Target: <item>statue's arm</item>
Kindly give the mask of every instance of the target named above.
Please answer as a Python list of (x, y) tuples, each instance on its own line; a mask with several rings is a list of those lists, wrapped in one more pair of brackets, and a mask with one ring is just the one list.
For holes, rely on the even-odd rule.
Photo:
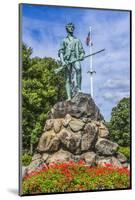
[(79, 56), (80, 60), (83, 60), (85, 55), (85, 50), (84, 52), (83, 46), (80, 40), (79, 41)]
[(64, 60), (64, 57), (62, 52), (60, 52), (60, 57), (59, 55), (60, 59), (61, 62), (63, 66), (64, 65), (66, 64)]
[(64, 41), (62, 41), (60, 45), (60, 48), (58, 52), (58, 56), (60, 57), (60, 60), (63, 66), (64, 65), (66, 64), (64, 60), (64, 52), (65, 48)]

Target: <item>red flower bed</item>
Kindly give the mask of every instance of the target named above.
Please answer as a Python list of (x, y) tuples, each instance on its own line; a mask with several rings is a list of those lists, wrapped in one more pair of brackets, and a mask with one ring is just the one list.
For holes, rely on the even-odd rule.
[(80, 191), (95, 190), (112, 189), (129, 188), (130, 186), (130, 174), (128, 169), (126, 168), (114, 168), (111, 164), (106, 164), (103, 168), (102, 166), (96, 167), (90, 167), (86, 165), (84, 161), (80, 161), (76, 163), (77, 162), (69, 161), (71, 162), (63, 163), (52, 163), (48, 166), (44, 164), (44, 165), (40, 166), (40, 168), (38, 171), (30, 173), (25, 176), (23, 180), (23, 194), (47, 193), (54, 192), (63, 192)]

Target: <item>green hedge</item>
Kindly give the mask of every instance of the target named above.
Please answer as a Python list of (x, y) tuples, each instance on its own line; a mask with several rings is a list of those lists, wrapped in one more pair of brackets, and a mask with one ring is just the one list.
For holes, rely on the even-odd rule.
[(26, 153), (23, 155), (22, 156), (22, 165), (24, 166), (28, 166), (32, 160), (32, 156), (30, 154)]
[(130, 147), (119, 147), (118, 153), (119, 152), (123, 154), (127, 157), (128, 162), (130, 162)]

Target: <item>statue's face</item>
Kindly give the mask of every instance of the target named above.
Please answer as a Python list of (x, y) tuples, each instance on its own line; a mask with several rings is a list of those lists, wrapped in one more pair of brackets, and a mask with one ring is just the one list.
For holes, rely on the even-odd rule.
[(66, 27), (67, 32), (69, 33), (73, 33), (74, 29), (74, 26), (71, 25), (70, 27), (70, 25)]

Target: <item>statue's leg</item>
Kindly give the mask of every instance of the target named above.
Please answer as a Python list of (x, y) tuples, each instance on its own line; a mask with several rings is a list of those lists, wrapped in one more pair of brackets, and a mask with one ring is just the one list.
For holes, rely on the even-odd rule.
[(71, 94), (71, 75), (69, 70), (67, 68), (66, 73), (66, 91), (68, 99), (66, 100), (71, 100), (72, 95)]
[(78, 92), (82, 91), (81, 90), (82, 74), (81, 73), (81, 65), (79, 61), (78, 61), (74, 63), (74, 67), (76, 72), (76, 79)]

